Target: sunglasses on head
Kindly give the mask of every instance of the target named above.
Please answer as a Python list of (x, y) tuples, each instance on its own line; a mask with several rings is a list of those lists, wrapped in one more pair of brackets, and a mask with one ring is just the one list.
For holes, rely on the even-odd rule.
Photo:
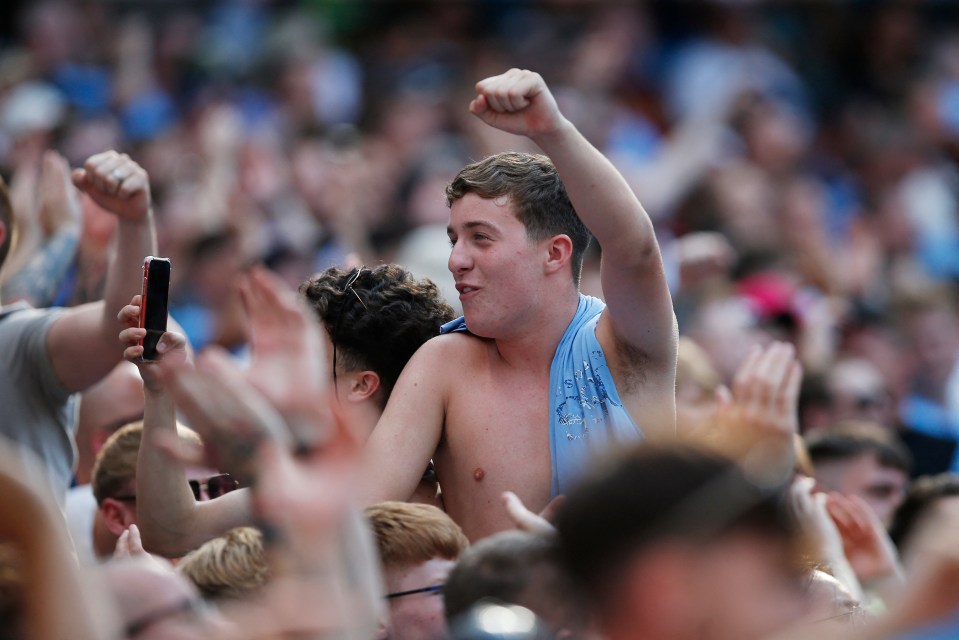
[(229, 474), (224, 473), (209, 477), (204, 480), (189, 480), (189, 484), (196, 500), (201, 500), (204, 492), (209, 499), (214, 499), (232, 491), (239, 487), (239, 483)]

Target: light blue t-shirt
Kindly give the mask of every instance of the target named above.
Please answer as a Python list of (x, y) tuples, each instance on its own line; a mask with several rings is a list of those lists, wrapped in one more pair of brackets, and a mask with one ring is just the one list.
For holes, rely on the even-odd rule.
[[(594, 333), (605, 304), (598, 299), (580, 294), (578, 308), (557, 348), (550, 368), (550, 422), (549, 427), (552, 467), (552, 497), (566, 493), (587, 469), (592, 459), (618, 447), (638, 441), (642, 438), (642, 433), (620, 400), (603, 351)], [(469, 332), (463, 317), (442, 326), (441, 333)]]

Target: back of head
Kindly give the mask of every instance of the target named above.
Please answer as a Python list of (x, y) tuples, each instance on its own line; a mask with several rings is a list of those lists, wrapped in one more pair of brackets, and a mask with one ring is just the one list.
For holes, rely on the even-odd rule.
[(204, 598), (211, 600), (235, 599), (255, 591), (266, 582), (268, 570), (261, 531), (248, 527), (240, 527), (231, 530), (224, 535), (210, 540), (184, 557), (177, 566), (177, 570), (195, 584)]
[(576, 213), (558, 173), (549, 158), (542, 155), (514, 152), (503, 152), (466, 166), (457, 175), (446, 189), (447, 206), (471, 192), (484, 199), (509, 198), (517, 217), (526, 229), (528, 239), (537, 241), (561, 234), (568, 235), (572, 242), (572, 275), (575, 283), (579, 283), (584, 255), (592, 236)]
[[(124, 426), (111, 435), (98, 453), (93, 468), (91, 482), (93, 493), (99, 505), (104, 499), (127, 497), (135, 490), (135, 484), (138, 453), (143, 434), (143, 424), (141, 420)], [(178, 434), (182, 442), (199, 446), (201, 442), (198, 434), (185, 426), (177, 424)]]
[(959, 473), (944, 473), (933, 476), (927, 476), (917, 479), (910, 488), (904, 500), (895, 513), (889, 532), (891, 539), (899, 549), (901, 554), (905, 554), (913, 536), (931, 517), (937, 504), (940, 500), (959, 496)]
[(555, 630), (582, 630), (588, 623), (575, 585), (559, 562), (557, 543), (554, 537), (516, 531), (506, 531), (480, 541), (462, 555), (448, 578), (443, 592), (446, 617), (449, 622), (465, 614), (484, 599), (524, 606), (543, 619)]
[(601, 610), (611, 601), (630, 559), (661, 543), (703, 547), (729, 533), (741, 531), (765, 535), (790, 544), (795, 541), (796, 529), (780, 489), (764, 490), (750, 481), (734, 463), (720, 456), (687, 446), (662, 447), (646, 444), (605, 461), (569, 494), (557, 519), (561, 558), (574, 580)]
[(806, 440), (806, 444), (809, 456), (814, 466), (854, 459), (864, 454), (871, 453), (875, 454), (881, 466), (896, 469), (908, 474), (912, 465), (911, 456), (906, 448), (889, 429), (867, 422), (844, 422), (830, 429), (816, 432), (809, 435)]
[(350, 371), (372, 370), (379, 375), (384, 404), (407, 361), (422, 344), (439, 333), (440, 326), (454, 317), (453, 310), (442, 298), (435, 284), (428, 280), (417, 280), (408, 272), (398, 265), (386, 264), (370, 269), (364, 268), (349, 270), (331, 268), (309, 279), (300, 286), (300, 292), (324, 324), (337, 351), (338, 365)]
[(437, 558), (455, 560), (469, 547), (469, 542), (458, 525), (443, 511), (431, 505), (399, 502), (383, 502), (366, 508), (365, 514), (371, 525), (382, 565), (387, 570), (415, 565)]
[(136, 473), (137, 458), (143, 432), (143, 422), (134, 422), (123, 427), (110, 436), (98, 454), (94, 464), (91, 481), (93, 492), (98, 504), (107, 498), (118, 498), (132, 494)]

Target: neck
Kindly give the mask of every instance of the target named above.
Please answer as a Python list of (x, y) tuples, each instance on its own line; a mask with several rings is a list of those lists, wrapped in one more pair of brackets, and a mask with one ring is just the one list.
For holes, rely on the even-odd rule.
[(541, 308), (541, 312), (531, 319), (524, 328), (513, 335), (494, 340), (499, 355), (507, 363), (518, 368), (538, 368), (550, 366), (557, 347), (575, 314), (579, 303), (579, 297), (577, 292), (574, 296), (564, 297), (561, 303)]

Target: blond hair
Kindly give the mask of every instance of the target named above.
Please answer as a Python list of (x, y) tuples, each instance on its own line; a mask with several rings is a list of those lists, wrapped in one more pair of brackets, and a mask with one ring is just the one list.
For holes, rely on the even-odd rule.
[(215, 600), (235, 599), (254, 591), (264, 585), (268, 576), (268, 568), (261, 531), (250, 527), (238, 527), (229, 531), (224, 535), (210, 540), (181, 559), (177, 567), (178, 571), (194, 583), (205, 598)]
[(436, 558), (454, 560), (469, 547), (469, 542), (459, 526), (443, 511), (431, 505), (399, 502), (384, 502), (369, 507), (364, 511), (372, 527), (383, 568), (390, 569), (414, 565)]

